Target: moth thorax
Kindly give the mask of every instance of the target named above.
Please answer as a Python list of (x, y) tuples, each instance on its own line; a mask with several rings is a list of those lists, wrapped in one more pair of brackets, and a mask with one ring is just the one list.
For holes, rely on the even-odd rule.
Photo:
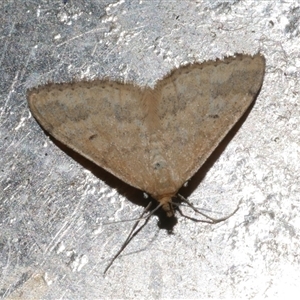
[(172, 204), (172, 197), (170, 196), (166, 196), (158, 200), (161, 205), (163, 210), (165, 211), (167, 216), (170, 217), (174, 216), (174, 212)]

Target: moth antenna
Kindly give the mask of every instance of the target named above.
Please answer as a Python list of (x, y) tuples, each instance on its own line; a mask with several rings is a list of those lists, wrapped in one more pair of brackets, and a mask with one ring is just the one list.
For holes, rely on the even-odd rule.
[(209, 220), (204, 220), (198, 219), (185, 215), (178, 206), (178, 210), (181, 216), (186, 217), (186, 218), (196, 222), (201, 222), (205, 223), (214, 224), (225, 221), (237, 212), (239, 208), (239, 204), (237, 207), (232, 213), (222, 218), (213, 218), (204, 213), (200, 211), (190, 202), (185, 198), (182, 195), (178, 194), (178, 195), (183, 202), (184, 202), (197, 213), (208, 219)]
[[(113, 263), (116, 259), (124, 250), (130, 242), (143, 228), (148, 222), (155, 211), (156, 211), (161, 207), (161, 203), (146, 216), (144, 218), (144, 216), (148, 211), (151, 205), (151, 202), (148, 202), (150, 203), (146, 206), (141, 215), (137, 220), (133, 226), (128, 236), (122, 245), (120, 249), (114, 256), (106, 268), (105, 267), (104, 274), (105, 274), (112, 265)], [(144, 220), (144, 223), (137, 229), (136, 229), (138, 225), (141, 220)]]
[[(102, 224), (104, 225), (108, 225), (118, 223), (128, 222), (135, 221), (140, 221), (149, 217), (147, 214), (147, 216), (143, 216), (142, 217), (143, 213), (140, 217), (126, 220), (121, 220), (112, 222), (104, 223)], [(162, 205), (159, 205), (151, 211), (151, 215), (153, 215), (153, 213), (157, 211), (161, 206)]]

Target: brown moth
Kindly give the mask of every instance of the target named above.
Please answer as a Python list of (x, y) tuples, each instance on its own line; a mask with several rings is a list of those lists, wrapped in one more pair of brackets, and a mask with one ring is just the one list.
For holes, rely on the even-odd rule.
[(153, 89), (148, 87), (141, 88), (133, 84), (101, 80), (87, 81), (57, 84), (50, 84), (28, 91), (28, 100), (31, 112), (44, 129), (61, 142), (127, 183), (151, 195), (170, 217), (174, 214), (172, 199), (184, 183), (194, 175), (255, 99), (262, 85), (265, 68), (265, 58), (259, 54), (253, 56), (239, 54), (222, 60), (190, 64), (174, 70), (164, 78), (158, 81)]

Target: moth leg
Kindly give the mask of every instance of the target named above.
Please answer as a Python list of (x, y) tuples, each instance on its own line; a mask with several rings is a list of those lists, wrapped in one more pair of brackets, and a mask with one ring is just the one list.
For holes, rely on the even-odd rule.
[(185, 198), (182, 195), (178, 194), (179, 198), (197, 213), (201, 215), (207, 219), (208, 220), (204, 220), (198, 219), (185, 215), (178, 206), (178, 210), (181, 215), (186, 218), (196, 222), (201, 222), (205, 223), (214, 224), (225, 221), (237, 212), (239, 208), (239, 206), (231, 213), (228, 215), (222, 218), (213, 218), (204, 213), (199, 210), (190, 202)]

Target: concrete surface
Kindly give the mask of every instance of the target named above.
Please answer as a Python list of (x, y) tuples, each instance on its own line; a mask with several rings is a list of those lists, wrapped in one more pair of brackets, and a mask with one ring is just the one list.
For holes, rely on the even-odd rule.
[[(0, 152), (0, 297), (12, 299), (97, 299), (128, 298), (132, 299), (267, 298), (296, 298), (300, 291), (299, 248), (300, 206), (299, 202), (300, 116), (300, 42), (300, 5), (295, 1), (274, 1), (232, 0), (174, 1), (50, 0), (2, 0), (0, 18), (0, 102)], [(124, 240), (131, 227), (131, 222), (115, 223), (138, 217), (143, 209), (143, 193), (126, 185), (58, 145), (45, 134), (31, 115), (26, 102), (26, 89), (48, 82), (62, 82), (84, 78), (107, 78), (131, 81), (141, 85), (152, 85), (172, 69), (184, 63), (219, 58), (236, 53), (255, 53), (259, 51), (266, 57), (266, 73), (263, 87), (253, 108), (234, 136), (221, 148), (204, 169), (199, 171), (182, 192), (198, 207), (215, 216), (227, 215), (240, 203), (240, 210), (226, 222), (215, 225), (196, 223), (179, 216), (171, 234), (158, 226), (158, 219), (155, 215), (103, 277), (103, 271)]]

